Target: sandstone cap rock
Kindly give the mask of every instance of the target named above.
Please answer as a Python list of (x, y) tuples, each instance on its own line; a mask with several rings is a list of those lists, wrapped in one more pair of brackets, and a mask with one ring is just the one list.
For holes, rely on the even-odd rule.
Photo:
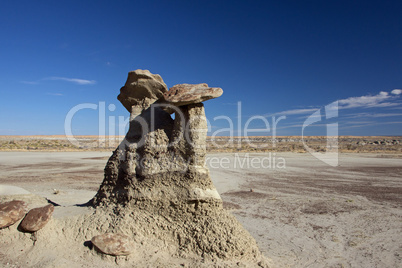
[(169, 91), (164, 93), (163, 95), (166, 102), (179, 106), (198, 103), (211, 99), (217, 98), (223, 94), (223, 89), (215, 87), (210, 87), (205, 83), (200, 84), (179, 84), (171, 87)]
[(21, 222), (19, 227), (23, 230), (29, 232), (35, 232), (41, 229), (48, 223), (51, 218), (52, 214), (54, 210), (54, 206), (51, 204), (41, 207), (32, 209), (27, 213), (25, 217)]
[(134, 71), (129, 72), (127, 80), (124, 86), (120, 89), (120, 93), (117, 98), (131, 114), (132, 106), (140, 106), (144, 109), (162, 97), (164, 92), (167, 92), (168, 88), (159, 74), (153, 74), (149, 71), (139, 69)]
[(12, 201), (0, 204), (0, 228), (4, 228), (12, 225), (18, 221), (18, 220), (22, 219), (25, 214), (27, 210), (25, 202), (18, 200), (14, 200)]
[(101, 252), (110, 255), (117, 256), (124, 255), (128, 255), (133, 252), (134, 248), (134, 244), (132, 240), (128, 236), (120, 234), (108, 233), (96, 236), (91, 239), (92, 244)]

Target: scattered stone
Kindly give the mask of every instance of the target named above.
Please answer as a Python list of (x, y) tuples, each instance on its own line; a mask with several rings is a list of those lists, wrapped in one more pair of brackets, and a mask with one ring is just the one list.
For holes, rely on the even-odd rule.
[(29, 211), (21, 222), (19, 227), (23, 230), (29, 232), (35, 232), (41, 229), (48, 223), (51, 218), (52, 214), (54, 210), (54, 206), (50, 203), (49, 205), (42, 207), (32, 209)]
[(21, 219), (22, 219), (25, 214), (27, 210), (25, 202), (18, 200), (14, 200), (9, 202), (3, 203), (0, 204), (0, 229), (3, 228), (7, 227), (12, 225)]
[(100, 235), (96, 236), (91, 239), (92, 244), (100, 251), (105, 254), (111, 255), (115, 256), (128, 255), (132, 253), (134, 249), (134, 244), (132, 240), (128, 236), (120, 234), (107, 233)]
[(125, 85), (120, 89), (120, 93), (117, 98), (130, 113), (132, 112), (132, 107), (135, 106), (142, 110), (147, 108), (153, 103), (162, 97), (164, 92), (167, 92), (168, 89), (166, 85), (160, 75), (151, 73), (147, 70), (137, 70), (129, 72), (127, 80)]
[(207, 100), (212, 99), (219, 97), (223, 94), (223, 90), (220, 88), (214, 87), (216, 88), (209, 87), (205, 82), (200, 84), (179, 84), (174, 86), (167, 92), (163, 94), (166, 102), (173, 104), (177, 106), (181, 106), (191, 104), (200, 103)]

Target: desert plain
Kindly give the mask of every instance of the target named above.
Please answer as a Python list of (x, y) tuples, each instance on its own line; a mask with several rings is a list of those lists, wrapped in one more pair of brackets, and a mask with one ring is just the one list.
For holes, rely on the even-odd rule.
[[(268, 259), (270, 267), (400, 267), (402, 259), (402, 152), (398, 146), (396, 150), (372, 150), (368, 152), (339, 151), (339, 166), (330, 166), (308, 153), (291, 151), (231, 150), (209, 151), (207, 161), (213, 182), (222, 198), (224, 205), (256, 240), (261, 251)], [(46, 198), (57, 205), (51, 222), (73, 214), (82, 213), (83, 208), (76, 205), (86, 202), (94, 196), (103, 179), (103, 170), (112, 150), (78, 150), (74, 151), (52, 150), (9, 150), (0, 151), (0, 197), (10, 196), (12, 187), (19, 187), (35, 195)], [(114, 267), (124, 266), (124, 262), (95, 255), (88, 259), (82, 258), (60, 262), (54, 260), (67, 258), (66, 252), (46, 252), (30, 254), (33, 246), (21, 247), (11, 239), (7, 229), (0, 230), (0, 266), (7, 267)], [(378, 147), (382, 141), (375, 143), (367, 140), (353, 141), (353, 149), (369, 144)], [(49, 225), (37, 232), (39, 237), (47, 236)], [(178, 265), (191, 267), (191, 262)], [(86, 249), (83, 244), (77, 251)], [(393, 145), (384, 143), (388, 148)]]

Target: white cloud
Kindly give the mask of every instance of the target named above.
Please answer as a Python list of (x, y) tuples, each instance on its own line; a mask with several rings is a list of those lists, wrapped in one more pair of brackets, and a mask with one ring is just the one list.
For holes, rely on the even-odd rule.
[(290, 115), (307, 114), (312, 113), (318, 110), (318, 108), (308, 108), (304, 109), (296, 109), (288, 110), (276, 113), (273, 115)]
[(402, 89), (395, 89), (391, 91), (391, 94), (398, 95), (402, 94)]
[(47, 93), (47, 95), (56, 96), (63, 96), (63, 94), (59, 93)]
[(382, 91), (376, 95), (369, 95), (357, 97), (350, 97), (346, 99), (339, 100), (339, 109), (358, 108), (363, 108), (384, 107), (389, 107), (398, 105), (398, 103), (386, 102), (387, 100), (391, 100), (396, 97), (391, 95), (387, 92)]
[(357, 114), (356, 114), (344, 117), (345, 118), (356, 118), (369, 117), (373, 118), (388, 117), (398, 116), (402, 116), (402, 113), (359, 113)]
[[(237, 103), (221, 103), (221, 105), (239, 105), (239, 102), (235, 102)], [(241, 105), (241, 104), (240, 103), (240, 105)]]
[(20, 81), (21, 83), (33, 85), (38, 84), (40, 83), (37, 81)]
[[(401, 103), (393, 101), (399, 98), (398, 94), (402, 94), (402, 90), (398, 89), (394, 89), (390, 93), (383, 91), (380, 92), (376, 95), (368, 95), (356, 97), (351, 97), (344, 99), (339, 100), (336, 109), (364, 108), (379, 108), (399, 106)], [(318, 110), (324, 107), (316, 108), (312, 108), (304, 108), (287, 110), (271, 114), (263, 115), (267, 117), (278, 115), (303, 115), (298, 118), (303, 119), (307, 115), (312, 114)], [(349, 116), (346, 118), (369, 117), (382, 117), (399, 116), (402, 115), (398, 113), (388, 114), (384, 113), (378, 114), (361, 113), (355, 115)], [(328, 105), (325, 107), (328, 108)], [(319, 117), (318, 115), (315, 117)]]
[(378, 114), (373, 114), (369, 116), (374, 117), (385, 117), (398, 116), (402, 116), (402, 114), (401, 113), (397, 114), (399, 113), (388, 113), (390, 114), (385, 113), (382, 113)]
[(373, 124), (377, 123), (373, 121), (369, 121), (365, 120), (367, 121), (347, 121), (341, 122), (340, 126), (341, 125), (356, 125), (369, 124)]
[(96, 81), (94, 80), (90, 80), (74, 78), (58, 77), (48, 77), (35, 81), (20, 81), (21, 83), (34, 85), (38, 84), (42, 81), (50, 80), (54, 80), (65, 81), (73, 83), (80, 85), (91, 85), (96, 83)]
[(340, 128), (342, 129), (359, 128), (370, 126), (387, 125), (389, 125), (402, 124), (402, 121), (395, 121), (391, 122), (350, 122), (351, 124), (352, 125), (340, 124)]
[(59, 77), (50, 77), (45, 79), (46, 80), (58, 80), (70, 82), (81, 85), (89, 85), (94, 84), (97, 82), (94, 80), (89, 80), (73, 78)]

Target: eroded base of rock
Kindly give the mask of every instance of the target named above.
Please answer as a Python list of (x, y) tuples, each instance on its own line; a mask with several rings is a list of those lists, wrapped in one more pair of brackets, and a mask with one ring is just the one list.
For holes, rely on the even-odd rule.
[[(253, 238), (243, 228), (232, 215), (219, 207), (211, 208), (209, 204), (202, 203), (189, 205), (180, 204), (156, 203), (150, 204), (145, 202), (135, 208), (121, 209), (117, 212), (110, 209), (93, 209), (83, 206), (81, 214), (59, 218), (54, 218), (42, 229), (36, 232), (34, 237), (29, 233), (18, 232), (17, 224), (1, 230), (0, 242), (2, 246), (0, 253), (17, 263), (30, 263), (26, 267), (34, 266), (39, 267), (92, 267), (96, 266), (103, 267), (170, 267), (235, 267), (267, 267), (265, 258), (261, 255)], [(92, 237), (106, 233), (118, 233), (127, 236), (132, 242), (133, 252), (127, 256), (112, 256), (103, 254), (88, 244)], [(159, 207), (163, 213), (157, 214), (148, 211), (149, 207)], [(69, 208), (56, 207), (57, 211)], [(14, 255), (17, 251), (22, 253)]]

